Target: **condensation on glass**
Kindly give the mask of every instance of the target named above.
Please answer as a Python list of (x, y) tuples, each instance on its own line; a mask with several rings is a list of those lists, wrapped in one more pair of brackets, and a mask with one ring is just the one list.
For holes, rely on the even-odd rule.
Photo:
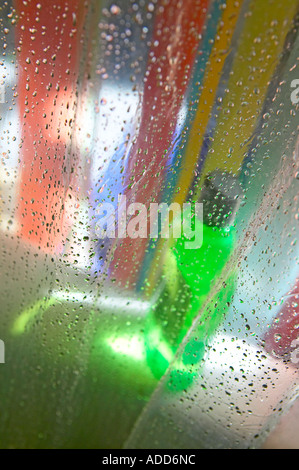
[(143, 448), (152, 449), (298, 447), (298, 375), (299, 353), (298, 209), (299, 151), (298, 128), (299, 79), (298, 1), (291, 0), (220, 0), (52, 0), (6, 0), (0, 5), (0, 235), (1, 293), (0, 312), (0, 448)]

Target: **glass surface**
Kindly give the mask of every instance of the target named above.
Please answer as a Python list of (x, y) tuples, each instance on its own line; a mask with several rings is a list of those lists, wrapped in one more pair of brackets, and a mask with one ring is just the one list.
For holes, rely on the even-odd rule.
[(0, 300), (0, 448), (37, 448), (170, 449), (299, 447), (298, 421), (293, 419), (298, 408), (299, 321), (298, 226), (299, 137), (298, 2), (293, 0), (223, 0), (71, 0), (6, 0), (0, 6), (1, 57), (0, 62)]

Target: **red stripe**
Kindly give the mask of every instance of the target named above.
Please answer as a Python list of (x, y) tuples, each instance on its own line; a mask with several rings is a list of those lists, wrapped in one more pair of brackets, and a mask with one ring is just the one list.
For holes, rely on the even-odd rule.
[[(209, 0), (159, 1), (156, 7), (156, 19), (145, 80), (141, 123), (139, 133), (129, 158), (127, 173), (127, 184), (133, 184), (132, 188), (126, 191), (127, 203), (138, 202), (147, 205), (151, 202), (159, 202), (163, 181), (165, 177), (165, 166), (170, 152), (178, 115), (190, 77), (193, 64), (196, 57), (199, 41), (206, 15)], [(144, 256), (148, 240), (142, 239), (131, 240), (127, 238), (118, 242), (114, 257), (112, 275), (120, 284), (124, 284), (134, 287)]]
[(21, 168), (18, 211), (21, 237), (45, 249), (57, 248), (63, 239), (63, 232), (66, 227), (62, 219), (65, 212), (63, 207), (65, 195), (70, 182), (70, 169), (67, 164), (67, 155), (66, 146), (71, 133), (70, 121), (74, 116), (76, 81), (78, 77), (80, 50), (80, 41), (85, 15), (83, 0), (58, 0), (54, 2), (46, 0), (16, 0), (16, 7), (19, 18), (16, 30), (18, 54), (18, 85), (21, 132), (23, 143), (21, 151)]
[(287, 356), (295, 349), (299, 349), (299, 344), (297, 344), (299, 337), (299, 279), (297, 279), (294, 287), (286, 296), (282, 307), (278, 315), (275, 319), (265, 337), (265, 349), (270, 353), (280, 357)]

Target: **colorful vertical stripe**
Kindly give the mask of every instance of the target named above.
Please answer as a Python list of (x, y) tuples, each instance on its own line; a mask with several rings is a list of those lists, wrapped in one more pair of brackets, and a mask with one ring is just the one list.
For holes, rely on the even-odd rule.
[[(187, 0), (181, 1), (169, 0), (165, 2), (158, 2), (156, 6), (156, 13), (155, 24), (145, 81), (142, 110), (141, 124), (137, 138), (130, 155), (127, 171), (127, 187), (126, 194), (128, 204), (135, 202), (142, 203), (147, 205), (151, 202), (159, 202), (166, 172), (165, 170), (169, 155), (173, 150), (173, 137), (176, 128), (177, 118), (189, 81), (196, 56), (199, 38), (205, 21), (208, 5), (208, 0)], [(141, 239), (133, 240), (126, 238), (118, 241), (114, 255), (114, 264), (112, 268), (111, 275), (119, 284), (135, 288), (148, 244), (148, 239)]]

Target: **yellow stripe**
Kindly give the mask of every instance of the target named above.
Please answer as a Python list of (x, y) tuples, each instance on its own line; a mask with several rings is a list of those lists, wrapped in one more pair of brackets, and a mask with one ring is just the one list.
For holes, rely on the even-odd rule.
[[(291, 27), (299, 3), (292, 0), (286, 0), (282, 1), (274, 0), (263, 1), (259, 0), (253, 0), (250, 4), (247, 18), (239, 39), (239, 46), (235, 56), (232, 68), (226, 88), (228, 90), (224, 96), (222, 108), (218, 117), (218, 123), (211, 148), (198, 184), (197, 199), (206, 175), (213, 170), (218, 169), (237, 175), (241, 169), (242, 163), (250, 140), (256, 127), (272, 77), (279, 60), (279, 56), (282, 52), (286, 36)], [(200, 149), (197, 147), (198, 154)]]
[[(185, 202), (188, 190), (194, 178), (194, 169), (196, 165), (206, 129), (214, 103), (221, 76), (223, 66), (230, 51), (231, 42), (242, 5), (243, 0), (238, 1), (232, 0), (228, 0), (226, 7), (223, 12), (218, 28), (214, 46), (207, 64), (202, 89), (196, 114), (189, 136), (186, 152), (185, 162), (182, 163), (182, 172), (178, 181), (174, 197), (174, 201), (181, 205)], [(157, 245), (157, 254), (152, 265), (148, 278), (146, 293), (150, 296), (154, 289), (160, 263), (157, 261), (160, 257), (163, 248), (167, 242), (163, 239), (159, 239)], [(167, 243), (171, 243), (170, 239)]]
[(203, 87), (194, 121), (190, 133), (185, 154), (186, 161), (182, 164), (183, 169), (178, 182), (174, 197), (174, 202), (181, 204), (185, 201), (190, 186), (194, 178), (194, 171), (203, 142), (204, 136), (211, 114), (215, 101), (217, 91), (224, 63), (230, 51), (230, 47), (232, 38), (242, 5), (242, 1), (229, 0), (223, 13), (215, 39), (215, 44), (208, 62), (203, 83)]

